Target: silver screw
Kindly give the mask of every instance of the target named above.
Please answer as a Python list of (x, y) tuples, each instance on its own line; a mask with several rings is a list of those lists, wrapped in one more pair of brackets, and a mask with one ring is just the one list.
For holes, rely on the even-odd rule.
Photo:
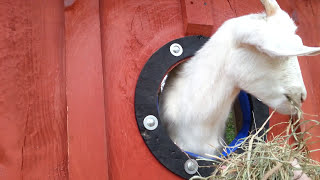
[(156, 124), (155, 123), (154, 119), (149, 118), (147, 119), (146, 120), (146, 124), (150, 127), (152, 127)]
[(143, 121), (144, 127), (149, 130), (153, 130), (157, 128), (158, 124), (158, 120), (155, 116), (151, 115), (149, 115), (145, 117)]
[(183, 52), (183, 49), (181, 45), (177, 43), (173, 43), (170, 47), (170, 51), (172, 55), (176, 56), (180, 56)]
[(193, 159), (190, 159), (186, 161), (184, 165), (185, 170), (188, 174), (192, 175), (196, 173), (198, 170), (198, 165), (197, 161)]
[(180, 52), (180, 48), (179, 47), (175, 45), (175, 47), (174, 45), (172, 49), (174, 53), (179, 53)]

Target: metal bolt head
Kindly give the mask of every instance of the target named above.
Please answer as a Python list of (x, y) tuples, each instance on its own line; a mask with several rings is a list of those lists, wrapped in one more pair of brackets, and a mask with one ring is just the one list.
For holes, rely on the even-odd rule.
[(155, 116), (151, 115), (149, 115), (145, 117), (143, 121), (144, 127), (149, 130), (153, 130), (157, 128), (158, 124), (158, 120)]
[(184, 165), (185, 170), (188, 174), (192, 175), (196, 173), (198, 170), (198, 165), (197, 161), (193, 159), (190, 159), (186, 161)]
[(183, 49), (181, 45), (177, 43), (174, 43), (170, 46), (170, 50), (171, 54), (178, 57), (179, 56), (183, 53)]
[(155, 120), (150, 118), (147, 118), (146, 121), (147, 126), (151, 127), (155, 126)]
[(180, 51), (180, 50), (179, 46), (175, 45), (174, 47), (173, 45), (172, 51), (175, 53), (179, 53)]

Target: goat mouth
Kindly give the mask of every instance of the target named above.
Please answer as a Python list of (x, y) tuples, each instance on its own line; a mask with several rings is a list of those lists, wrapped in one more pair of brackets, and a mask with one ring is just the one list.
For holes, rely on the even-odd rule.
[(286, 97), (289, 102), (293, 105), (299, 107), (302, 105), (300, 104), (304, 101), (303, 100), (301, 96), (301, 101), (299, 102), (287, 94), (285, 94)]
[(287, 94), (285, 94), (286, 99), (287, 99), (292, 107), (296, 107), (300, 109), (301, 105), (303, 101), (303, 99), (301, 96), (301, 101), (299, 102), (295, 100), (295, 99), (291, 97)]
[(287, 99), (289, 102), (293, 100), (292, 99), (288, 94), (284, 94)]

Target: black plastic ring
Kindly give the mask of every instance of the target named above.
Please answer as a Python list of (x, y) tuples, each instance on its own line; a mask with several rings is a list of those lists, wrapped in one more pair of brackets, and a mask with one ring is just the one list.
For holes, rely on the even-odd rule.
[[(166, 44), (153, 54), (147, 62), (141, 72), (137, 84), (135, 94), (135, 113), (138, 126), (141, 134), (145, 142), (149, 149), (159, 162), (163, 164), (168, 169), (174, 173), (186, 179), (190, 179), (193, 175), (188, 174), (185, 172), (184, 165), (189, 158), (196, 159), (194, 156), (188, 155), (175, 145), (167, 134), (161, 123), (157, 107), (158, 105), (158, 90), (163, 78), (169, 69), (181, 60), (192, 56), (207, 42), (208, 38), (203, 36), (189, 36), (174, 40)], [(252, 110), (255, 116), (255, 123), (250, 123), (256, 127), (260, 127), (270, 114), (267, 106), (263, 104), (254, 97), (250, 97), (251, 100)], [(147, 115), (154, 115), (158, 120), (158, 125), (156, 129), (152, 130), (148, 130), (144, 127), (143, 120)], [(207, 167), (200, 167), (197, 172), (202, 176), (209, 176), (213, 171), (212, 162), (204, 161), (198, 161), (199, 166), (209, 166)], [(183, 47), (183, 53), (179, 56), (172, 55), (170, 51), (170, 47), (173, 43), (177, 43)]]

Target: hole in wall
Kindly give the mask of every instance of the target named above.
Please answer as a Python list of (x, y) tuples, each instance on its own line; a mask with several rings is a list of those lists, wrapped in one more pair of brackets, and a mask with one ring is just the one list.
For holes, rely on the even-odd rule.
[(238, 131), (237, 132), (237, 127), (236, 120), (234, 114), (234, 110), (230, 110), (232, 111), (230, 112), (228, 118), (226, 122), (226, 127), (224, 135), (224, 141), (227, 143), (225, 144), (230, 144), (235, 138)]
[(237, 135), (243, 127), (243, 116), (239, 99), (237, 98), (236, 98), (233, 104), (233, 106), (229, 114), (228, 119), (226, 123), (226, 128), (224, 137), (225, 139), (226, 144), (230, 144), (236, 137)]
[[(226, 122), (225, 132), (223, 137), (222, 137), (225, 144), (229, 145), (232, 141), (234, 141), (238, 134), (238, 133), (242, 128), (243, 123), (242, 122), (243, 118), (242, 116), (242, 112), (239, 99), (237, 98), (236, 98), (231, 109)], [(191, 58), (186, 58), (171, 67), (163, 78), (160, 85), (158, 93), (158, 108), (159, 114), (160, 114), (161, 104), (160, 106), (161, 96), (162, 92), (165, 90), (166, 86), (166, 82), (168, 84), (167, 85), (171, 85), (171, 81), (172, 81), (174, 77), (172, 76), (177, 76), (177, 75), (186, 61), (187, 61)], [(170, 137), (173, 142), (174, 142), (172, 138), (170, 136), (168, 132), (168, 130), (166, 126), (166, 123), (164, 123), (163, 118), (160, 116), (160, 120), (164, 126), (168, 136)], [(182, 151), (184, 150), (176, 144)]]

